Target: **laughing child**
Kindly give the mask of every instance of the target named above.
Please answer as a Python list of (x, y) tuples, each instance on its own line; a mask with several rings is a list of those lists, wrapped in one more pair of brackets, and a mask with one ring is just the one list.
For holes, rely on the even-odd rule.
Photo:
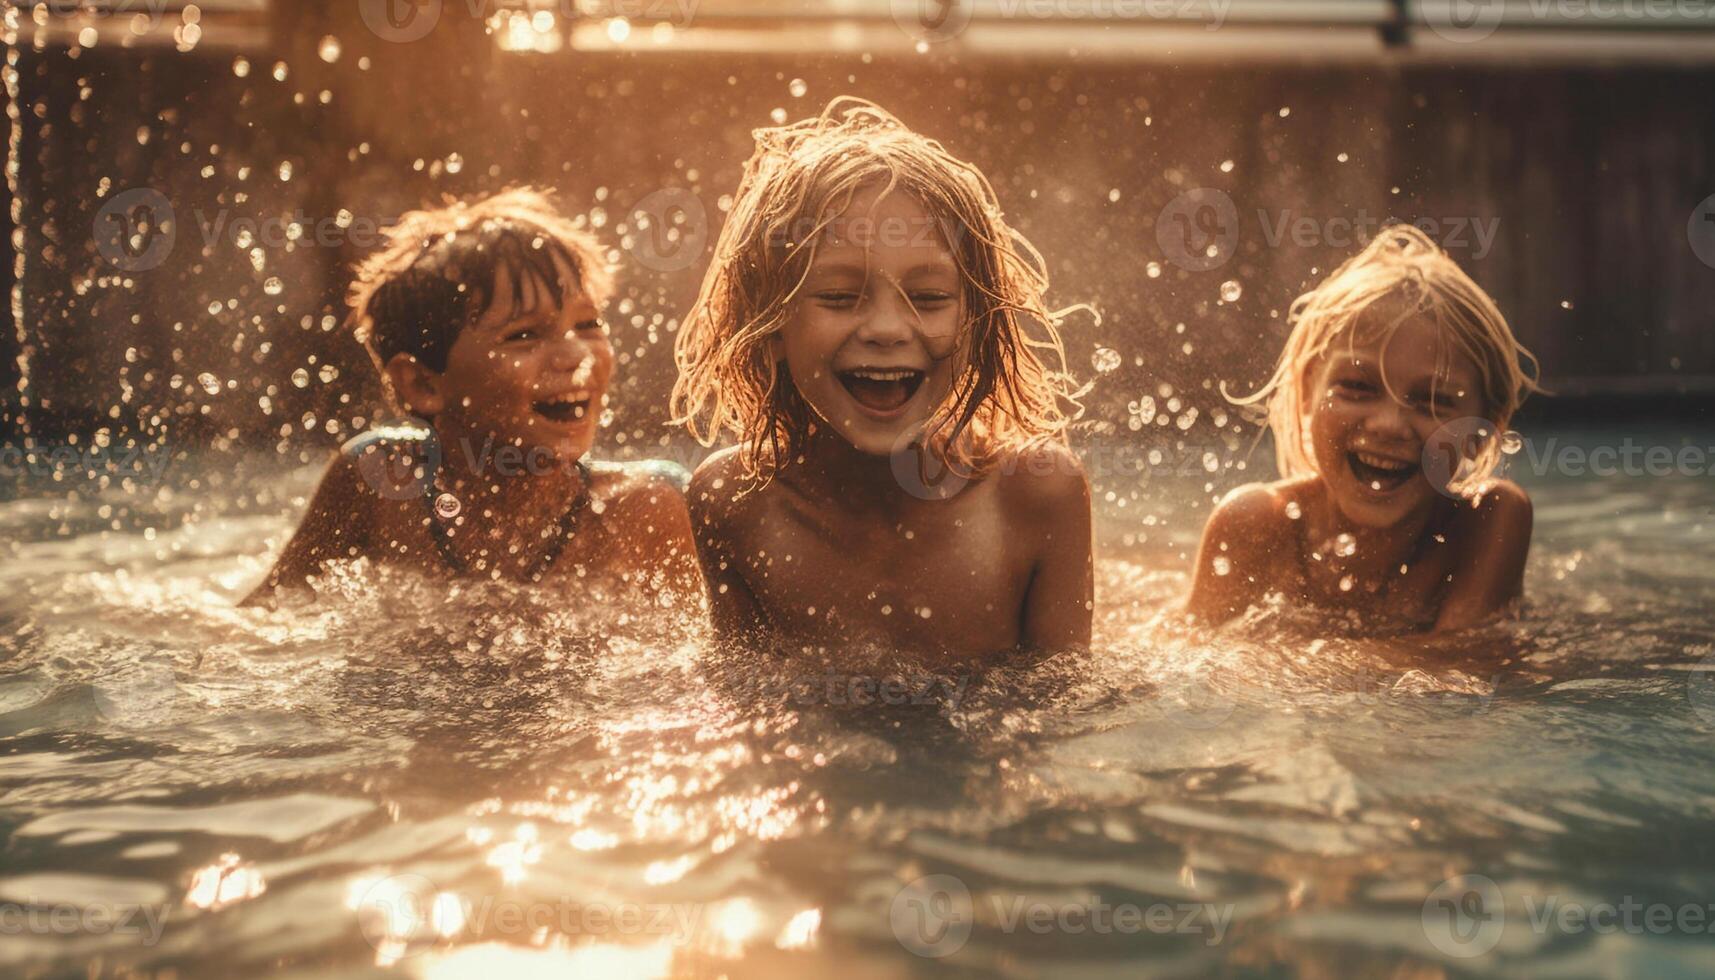
[(363, 558), (445, 574), (521, 581), (577, 591), (583, 598), (696, 591), (696, 569), (682, 485), (660, 465), (587, 463), (615, 366), (600, 309), (612, 287), (598, 244), (559, 215), (542, 193), (520, 188), (471, 203), (408, 213), (388, 233), (386, 248), (360, 265), (352, 292), (352, 325), (380, 372), (390, 403), (414, 417), (400, 424), (378, 427), (348, 442), (323, 477), (296, 532), (249, 603), (268, 598), (281, 586), (302, 586), (330, 561)]
[(753, 640), (778, 651), (818, 653), (869, 648), (965, 660), (1022, 648), (1049, 651), (1088, 644), (1093, 616), (1089, 482), (1065, 443), (1065, 429), (1075, 408), (1055, 314), (1045, 306), (1046, 277), (1040, 257), (1004, 220), (992, 189), (981, 173), (873, 104), (842, 97), (815, 119), (760, 131), (696, 303), (678, 337), (673, 411), (706, 445), (727, 434), (738, 443), (706, 460), (693, 477), (688, 500), (715, 627), (723, 640)]
[(1214, 510), (1203, 533), (1188, 609), (1199, 620), (1218, 624), (1271, 594), (1366, 621), (1374, 631), (1451, 630), (1475, 624), (1505, 609), (1520, 597), (1532, 523), (1532, 502), (1518, 485), (1493, 475), (1500, 460), (1502, 435), (1523, 398), (1536, 389), (1534, 357), (1516, 340), (1492, 299), (1422, 232), (1410, 226), (1390, 226), (1316, 288), (1294, 301), (1291, 333), (1270, 382), (1240, 403), (1265, 402), (1282, 480), (1237, 488)]

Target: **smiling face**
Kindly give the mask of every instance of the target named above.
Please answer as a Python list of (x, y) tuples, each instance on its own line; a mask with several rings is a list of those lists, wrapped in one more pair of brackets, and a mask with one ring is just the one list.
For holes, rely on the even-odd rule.
[(867, 455), (890, 454), (903, 436), (918, 431), (948, 396), (964, 312), (960, 273), (937, 223), (911, 194), (896, 190), (883, 195), (870, 188), (858, 193), (818, 240), (815, 255), (786, 322), (774, 343), (775, 356), (784, 361), (797, 391), (822, 422)]
[(1355, 525), (1376, 528), (1391, 526), (1433, 504), (1444, 489), (1433, 486), (1423, 467), (1426, 445), (1431, 452), (1456, 453), (1470, 448), (1434, 445), (1448, 437), (1441, 427), (1454, 420), (1483, 414), (1479, 367), (1461, 353), (1445, 351), (1435, 324), (1415, 315), (1400, 324), (1384, 347), (1382, 331), (1359, 328), (1359, 343), (1350, 347), (1344, 338), (1336, 341), (1307, 375), (1310, 437), (1316, 466), (1336, 507)]
[(513, 270), (498, 264), (488, 309), (462, 330), (450, 348), (445, 369), (434, 384), (442, 406), (436, 424), (481, 439), (492, 434), (497, 443), (545, 449), (564, 462), (576, 460), (591, 450), (615, 363), (606, 328), (571, 264), (557, 254), (554, 262), (561, 278), (563, 302), (556, 303), (546, 284), (533, 276), (524, 280), (521, 303), (514, 300)]

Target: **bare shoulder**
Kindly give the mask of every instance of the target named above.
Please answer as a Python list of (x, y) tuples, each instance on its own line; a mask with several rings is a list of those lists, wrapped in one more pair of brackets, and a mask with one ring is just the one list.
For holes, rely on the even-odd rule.
[(1091, 495), (1089, 479), (1081, 461), (1069, 447), (1058, 443), (1045, 443), (1009, 453), (997, 461), (996, 468), (1000, 491), (1008, 509), (1021, 517), (1037, 518), (1071, 508), (1078, 508), (1088, 513)]
[(686, 499), (683, 489), (689, 476), (682, 467), (668, 461), (646, 460), (625, 462), (605, 462), (592, 467), (595, 485), (592, 492), (609, 508), (610, 516), (629, 518), (682, 514), (686, 511)]
[(1293, 507), (1303, 508), (1309, 495), (1317, 492), (1319, 484), (1308, 478), (1242, 485), (1227, 493), (1213, 510), (1206, 526), (1205, 535), (1220, 534), (1231, 538), (1239, 545), (1271, 543), (1290, 533)]
[(1507, 539), (1523, 533), (1527, 538), (1533, 523), (1534, 508), (1528, 493), (1514, 481), (1496, 478), (1486, 483), (1467, 501), (1462, 501), (1456, 512), (1454, 532), (1471, 535), (1475, 541)]
[(690, 479), (686, 495), (693, 521), (699, 527), (726, 526), (758, 513), (766, 504), (770, 488), (756, 488), (745, 473), (738, 447), (729, 447), (714, 454), (700, 464)]

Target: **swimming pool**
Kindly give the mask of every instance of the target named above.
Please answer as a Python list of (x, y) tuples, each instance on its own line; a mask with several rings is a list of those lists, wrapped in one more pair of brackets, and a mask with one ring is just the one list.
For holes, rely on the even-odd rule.
[[(1538, 504), (1524, 618), (1445, 641), (1298, 637), (1272, 612), (1212, 642), (1184, 632), (1165, 614), (1182, 593), (1210, 482), (1238, 480), (1165, 465), (1158, 480), (1097, 471), (1099, 613), (1094, 654), (981, 674), (930, 675), (882, 662), (857, 679), (804, 663), (776, 669), (703, 657), (696, 625), (650, 610), (596, 632), (582, 611), (498, 587), (461, 587), (453, 597), (391, 574), (367, 585), (360, 569), (330, 585), (341, 596), (312, 611), (235, 610), (229, 602), (255, 580), (317, 472), (263, 458), (169, 469), (162, 491), (17, 496), (0, 507), (9, 546), (0, 601), (0, 973), (60, 975), (170, 969), (189, 976), (335, 972), (345, 975), (914, 974), (942, 967), (1005, 975), (1708, 975), (1715, 964), (1715, 612), (1711, 612), (1715, 478), (1699, 474), (1591, 476), (1514, 466)], [(1558, 445), (1715, 445), (1708, 433), (1583, 431)]]

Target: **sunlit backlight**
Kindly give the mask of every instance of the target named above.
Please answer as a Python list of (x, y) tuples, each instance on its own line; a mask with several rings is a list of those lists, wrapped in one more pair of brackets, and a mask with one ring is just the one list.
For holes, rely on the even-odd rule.
[(809, 949), (815, 946), (820, 927), (822, 914), (820, 908), (809, 908), (796, 913), (787, 923), (780, 933), (775, 942), (776, 947), (785, 950), (800, 950)]
[(626, 18), (620, 17), (607, 20), (605, 24), (606, 33), (611, 41), (616, 44), (622, 44), (629, 38), (631, 30), (631, 24)]
[(724, 903), (714, 910), (707, 939), (709, 950), (716, 955), (735, 958), (742, 954), (745, 945), (758, 931), (762, 925), (761, 917), (753, 901), (747, 898), (741, 897)]
[(526, 878), (526, 867), (537, 863), (541, 856), (541, 848), (535, 826), (531, 824), (521, 824), (515, 832), (513, 840), (503, 842), (490, 851), (486, 860), (487, 865), (499, 869), (505, 884), (518, 884)]
[(222, 855), (216, 863), (199, 869), (194, 874), (185, 900), (187, 905), (200, 909), (213, 910), (259, 896), (266, 890), (266, 883), (261, 872), (253, 866), (243, 865), (238, 854), (228, 853)]
[(489, 30), (494, 34), (501, 49), (505, 51), (550, 53), (561, 49), (563, 41), (557, 16), (551, 10), (537, 10), (533, 14), (520, 11), (500, 11), (488, 19)]
[(505, 977), (509, 980), (561, 980), (566, 977), (619, 978), (650, 978), (671, 976), (674, 951), (670, 942), (664, 941), (646, 946), (595, 944), (570, 948), (556, 947), (533, 949), (497, 943), (488, 943), (464, 946), (426, 960), (418, 974), (426, 980), (488, 976)]
[(649, 863), (644, 872), (644, 880), (648, 885), (662, 885), (677, 881), (684, 877), (696, 864), (695, 859), (688, 855), (672, 860), (660, 860)]

